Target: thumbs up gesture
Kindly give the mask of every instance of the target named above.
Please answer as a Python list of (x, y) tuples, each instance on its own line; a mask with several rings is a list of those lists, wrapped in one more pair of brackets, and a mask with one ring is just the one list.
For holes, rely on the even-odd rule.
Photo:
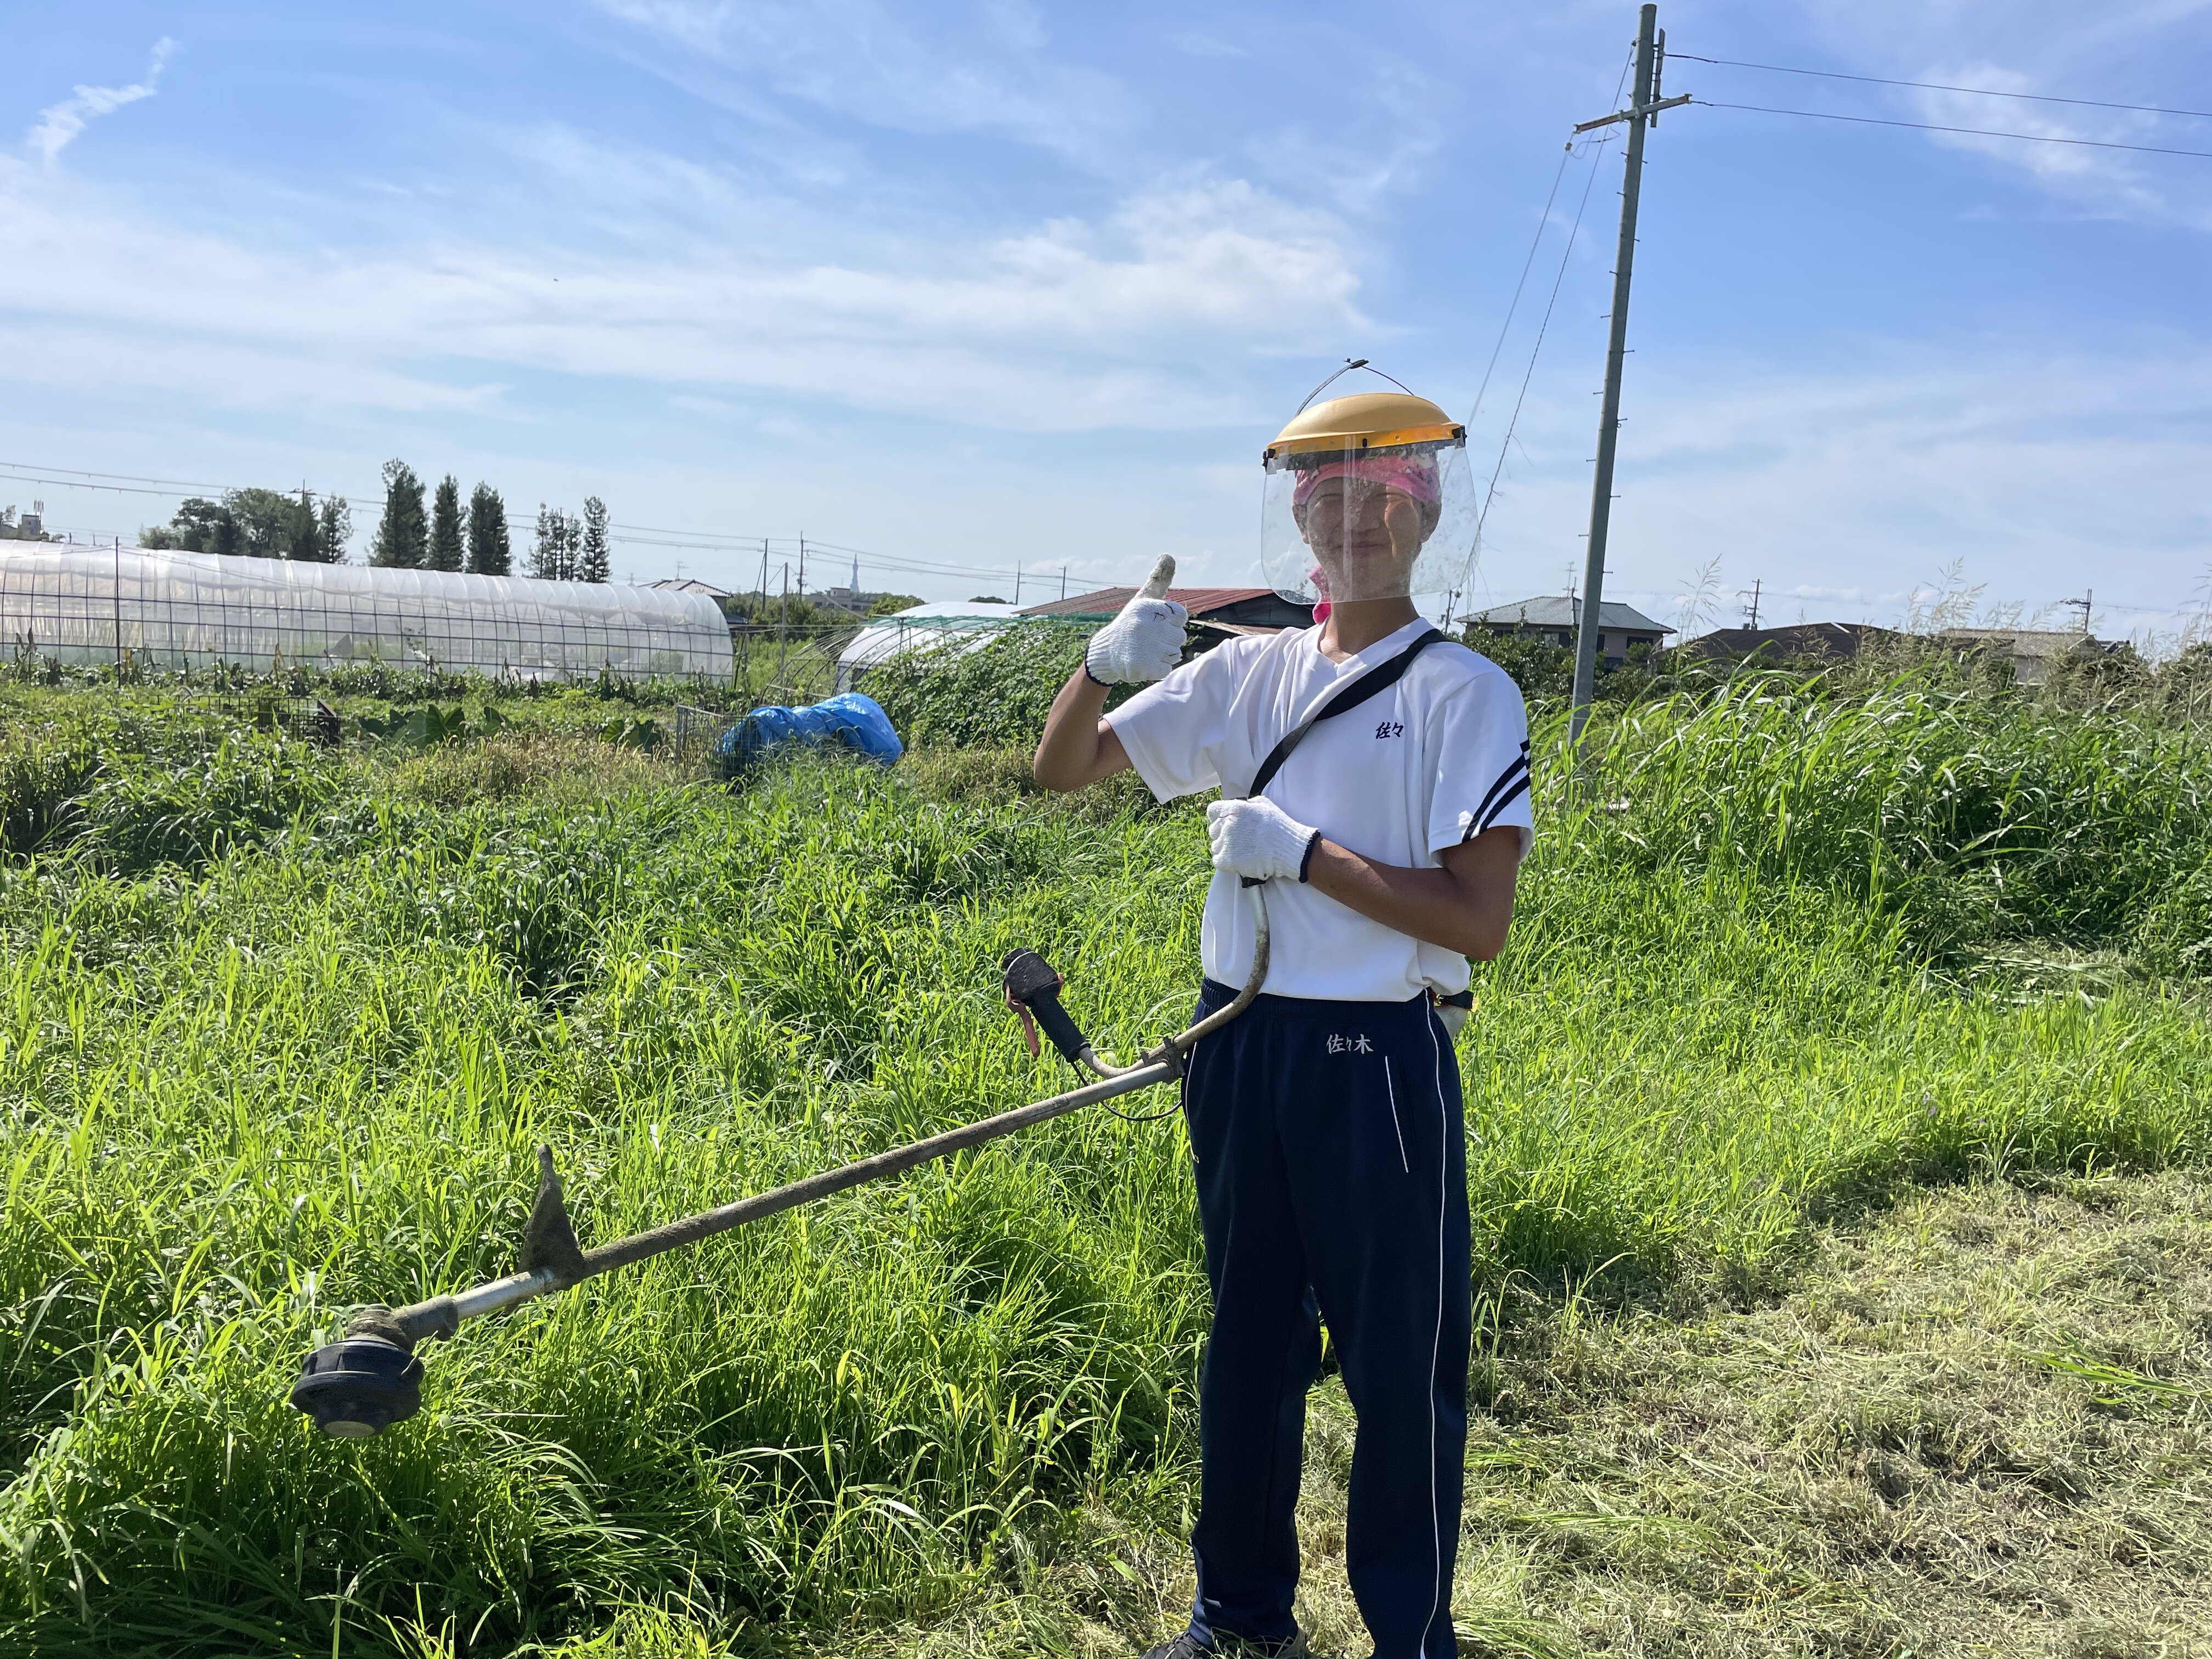
[(1176, 667), (1183, 647), (1188, 612), (1184, 605), (1166, 598), (1176, 569), (1173, 556), (1162, 556), (1147, 579), (1115, 618), (1094, 635), (1086, 651), (1085, 668), (1092, 679), (1103, 684), (1143, 683), (1160, 679)]

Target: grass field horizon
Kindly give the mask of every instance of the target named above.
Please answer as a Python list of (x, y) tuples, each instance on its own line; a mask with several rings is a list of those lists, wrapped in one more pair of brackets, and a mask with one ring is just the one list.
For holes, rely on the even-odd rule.
[[(0, 1649), (43, 1654), (1132, 1653), (1172, 1626), (1206, 1307), (1180, 1127), (1091, 1112), (625, 1273), (430, 1347), (423, 1415), (370, 1443), (319, 1441), (283, 1401), (292, 1367), (359, 1303), (408, 1301), (508, 1270), (545, 1140), (588, 1243), (1053, 1091), (998, 1003), (997, 962), (1017, 944), (1044, 949), (1093, 1036), (1125, 1049), (1188, 1012), (1207, 863), (1199, 810), (1156, 807), (1125, 779), (1086, 798), (1041, 798), (1007, 750), (923, 748), (891, 771), (802, 757), (726, 787), (682, 763), (527, 722), (413, 753), (313, 749), (137, 691), (0, 687), (1, 1094), (9, 1185), (0, 1218)], [(1572, 1561), (1657, 1597), (1705, 1583), (1717, 1547), (1650, 1492), (1609, 1492), (1616, 1519), (1491, 1527), (1498, 1444), (1543, 1367), (1615, 1386), (1589, 1355), (1801, 1304), (1856, 1234), (1972, 1191), (2001, 1218), (2105, 1190), (2156, 1192), (2178, 1260), (2197, 1261), (2205, 1210), (2189, 1194), (2212, 1137), (2203, 953), (2212, 939), (2212, 829), (2197, 729), (2124, 711), (2063, 711), (1915, 679), (1844, 692), (1765, 681), (1607, 712), (1577, 793), (1549, 766), (1516, 929), (1464, 1036), (1483, 1415), (1459, 1613), (1469, 1652), (1938, 1652), (1814, 1573), (1765, 1623), (1638, 1625), (1548, 1589)], [(2146, 1291), (2142, 1327), (2051, 1334), (2038, 1387), (2124, 1398), (2189, 1491), (2204, 1484), (2205, 1279), (2179, 1267)], [(1871, 1426), (1814, 1482), (1909, 1511), (1934, 1440)], [(2114, 1656), (2163, 1651), (2154, 1614), (2077, 1595), (2053, 1632), (2101, 1620)], [(2188, 1499), (2154, 1547), (2106, 1558), (2130, 1585), (2210, 1535)], [(1317, 1395), (1315, 1492), (1343, 1429)], [(2094, 1484), (2093, 1452), (2051, 1442)]]

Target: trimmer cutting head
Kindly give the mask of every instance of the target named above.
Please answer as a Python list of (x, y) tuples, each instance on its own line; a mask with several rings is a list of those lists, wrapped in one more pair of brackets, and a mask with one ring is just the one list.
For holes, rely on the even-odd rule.
[(338, 1438), (367, 1438), (415, 1414), (420, 1408), (423, 1365), (409, 1350), (382, 1338), (350, 1335), (307, 1354), (290, 1393), (291, 1404), (311, 1417), (324, 1434)]
[(340, 1339), (307, 1355), (291, 1390), (289, 1401), (329, 1437), (353, 1439), (371, 1437), (417, 1413), (424, 1368), (413, 1352), (419, 1341), (453, 1338), (464, 1316), (488, 1311), (574, 1282), (589, 1273), (566, 1209), (550, 1148), (538, 1147), (539, 1188), (526, 1225), (516, 1274), (459, 1297), (441, 1297), (398, 1310), (375, 1304), (357, 1311)]

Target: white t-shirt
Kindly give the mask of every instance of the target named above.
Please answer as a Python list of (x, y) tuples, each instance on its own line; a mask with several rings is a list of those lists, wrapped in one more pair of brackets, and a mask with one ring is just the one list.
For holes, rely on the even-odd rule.
[[(1494, 663), (1448, 641), (1428, 646), (1393, 686), (1313, 727), (1264, 791), (1287, 814), (1377, 863), (1437, 868), (1437, 853), (1498, 825), (1519, 827), (1524, 855), (1532, 839), (1526, 713), (1517, 685)], [(1430, 623), (1418, 619), (1340, 665), (1321, 652), (1318, 628), (1231, 639), (1147, 687), (1106, 716), (1144, 781), (1161, 801), (1218, 787), (1230, 798), (1242, 797), (1274, 744), (1327, 701), (1337, 686), (1393, 658)], [(1307, 884), (1277, 879), (1266, 888), (1272, 939), (1269, 993), (1330, 1000), (1406, 1000), (1429, 987), (1449, 995), (1469, 985), (1468, 960), (1370, 920)], [(1206, 899), (1200, 946), (1205, 973), (1221, 983), (1240, 986), (1249, 973), (1254, 939), (1252, 907), (1237, 876), (1216, 871)]]

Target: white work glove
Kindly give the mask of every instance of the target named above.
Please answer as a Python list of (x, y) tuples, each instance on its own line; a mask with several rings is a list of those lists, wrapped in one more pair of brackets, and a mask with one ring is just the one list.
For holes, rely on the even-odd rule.
[(1176, 668), (1185, 641), (1186, 607), (1165, 598), (1176, 568), (1173, 556), (1162, 556), (1150, 576), (1115, 618), (1092, 637), (1085, 653), (1085, 670), (1093, 680), (1107, 685), (1157, 681)]
[(1257, 881), (1285, 878), (1302, 882), (1307, 879), (1306, 861), (1321, 832), (1294, 819), (1265, 796), (1215, 801), (1207, 807), (1207, 830), (1214, 866), (1219, 870)]

